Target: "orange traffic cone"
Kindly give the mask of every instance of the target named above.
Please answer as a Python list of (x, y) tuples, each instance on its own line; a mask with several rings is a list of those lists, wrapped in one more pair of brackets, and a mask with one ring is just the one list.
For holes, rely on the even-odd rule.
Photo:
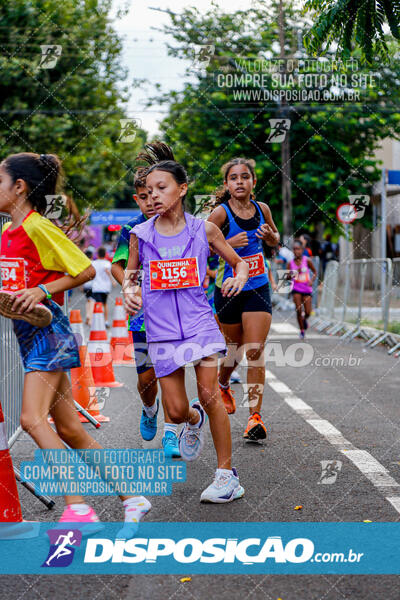
[(12, 461), (9, 450), (3, 413), (0, 403), (0, 523), (8, 522), (19, 523), (23, 521), (21, 507), (13, 467)]
[(95, 386), (100, 387), (121, 387), (125, 384), (116, 382), (112, 364), (112, 357), (105, 327), (102, 303), (96, 302), (94, 309), (92, 323), (88, 345), (87, 347)]
[(133, 345), (130, 340), (129, 333), (127, 328), (126, 313), (123, 306), (123, 302), (121, 297), (116, 298), (110, 344), (113, 358), (113, 365), (118, 366), (134, 366), (132, 353), (133, 349)]
[[(109, 422), (110, 418), (103, 415), (100, 411), (92, 372), (86, 344), (84, 336), (84, 330), (80, 310), (71, 310), (70, 317), (71, 328), (77, 340), (79, 347), (79, 353), (82, 366), (71, 369), (71, 380), (73, 397), (82, 407), (100, 422)], [(88, 420), (78, 411), (78, 415), (81, 422), (88, 422)]]

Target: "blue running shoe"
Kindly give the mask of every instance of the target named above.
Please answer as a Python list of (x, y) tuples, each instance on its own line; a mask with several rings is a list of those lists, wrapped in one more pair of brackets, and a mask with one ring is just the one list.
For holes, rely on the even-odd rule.
[(143, 439), (147, 441), (151, 441), (155, 436), (157, 432), (157, 418), (159, 407), (159, 398), (156, 399), (157, 405), (157, 409), (155, 415), (152, 417), (148, 417), (144, 409), (142, 410), (142, 414), (140, 422), (140, 432)]
[(166, 431), (162, 439), (162, 443), (164, 452), (166, 458), (178, 458), (181, 456), (179, 450), (178, 438), (174, 433), (170, 431)]
[(244, 494), (244, 489), (240, 484), (238, 475), (236, 470), (234, 467), (231, 472), (226, 472), (226, 470), (218, 469), (216, 471), (215, 478), (212, 484), (211, 484), (202, 492), (200, 500), (202, 502), (219, 503), (224, 503), (231, 502), (236, 499), (241, 498)]
[(197, 397), (191, 403), (191, 407), (197, 410), (200, 414), (200, 425), (197, 427), (190, 426), (188, 422), (186, 422), (179, 436), (179, 450), (182, 458), (187, 461), (192, 461), (198, 458), (204, 445), (204, 438), (203, 431), (204, 425), (207, 419), (207, 416)]

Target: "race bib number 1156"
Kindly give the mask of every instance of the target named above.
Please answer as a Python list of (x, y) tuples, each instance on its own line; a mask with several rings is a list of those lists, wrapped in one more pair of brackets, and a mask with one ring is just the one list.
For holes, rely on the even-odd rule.
[(197, 257), (187, 258), (167, 260), (153, 260), (149, 262), (150, 274), (150, 291), (162, 290), (183, 289), (193, 287), (198, 287), (200, 284)]

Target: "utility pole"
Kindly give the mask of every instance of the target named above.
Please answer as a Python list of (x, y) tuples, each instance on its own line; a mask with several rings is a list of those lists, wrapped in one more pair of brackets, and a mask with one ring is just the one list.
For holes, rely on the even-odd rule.
[[(282, 183), (282, 210), (283, 240), (286, 245), (292, 237), (293, 233), (293, 217), (292, 198), (291, 175), (290, 137), (290, 129), (281, 144), (281, 161)], [(278, 23), (279, 29), (280, 57), (284, 64), (283, 75), (287, 76), (287, 64), (285, 58), (285, 17), (283, 0), (279, 0), (279, 6)], [(282, 98), (281, 105), (281, 118), (288, 118), (290, 112), (285, 98)]]

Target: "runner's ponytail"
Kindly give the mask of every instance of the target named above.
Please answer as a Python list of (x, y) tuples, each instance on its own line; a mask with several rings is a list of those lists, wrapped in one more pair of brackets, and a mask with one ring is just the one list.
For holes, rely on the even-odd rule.
[(174, 156), (172, 149), (166, 144), (157, 140), (156, 142), (145, 144), (146, 152), (142, 152), (137, 156), (137, 160), (142, 160), (151, 166), (164, 161), (171, 161), (176, 162)]

